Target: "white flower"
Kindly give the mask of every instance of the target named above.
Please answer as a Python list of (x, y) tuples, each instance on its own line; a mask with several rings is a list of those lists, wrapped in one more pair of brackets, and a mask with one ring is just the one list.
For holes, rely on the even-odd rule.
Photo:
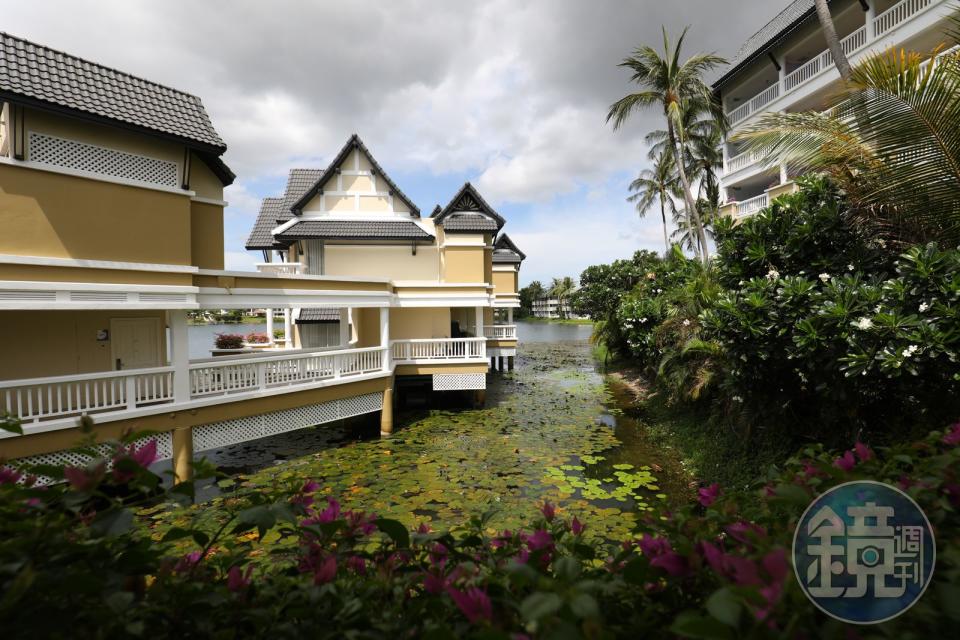
[(827, 273), (822, 273), (818, 276), (821, 281), (825, 283), (829, 281), (832, 277)]
[(926, 311), (926, 310), (930, 308), (929, 304), (925, 302), (924, 302), (920, 304), (918, 308), (920, 313), (922, 313)]
[(639, 321), (641, 324), (646, 323), (647, 319), (648, 318), (644, 317), (639, 320)]
[(903, 358), (908, 358), (912, 356), (916, 352), (918, 351), (919, 347), (916, 345), (910, 345), (902, 351)]
[(862, 317), (856, 321), (855, 326), (862, 330), (866, 330), (872, 328), (873, 324), (872, 320), (867, 317)]
[(743, 286), (745, 284), (744, 280), (740, 280), (738, 283), (739, 286)]
[(682, 323), (685, 327), (690, 325), (690, 323), (689, 319), (684, 319)]
[(766, 275), (767, 279), (771, 280), (771, 281), (779, 279), (780, 275), (778, 271), (775, 269), (771, 268)]
[(731, 397), (731, 400), (735, 402), (743, 402), (743, 398), (738, 395), (735, 395)]
[(853, 264), (849, 264), (848, 263), (847, 268), (849, 271), (853, 271), (855, 268)]

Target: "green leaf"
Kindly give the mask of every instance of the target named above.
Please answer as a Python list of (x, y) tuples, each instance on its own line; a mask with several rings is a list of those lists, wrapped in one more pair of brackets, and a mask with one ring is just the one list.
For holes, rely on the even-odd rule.
[(527, 621), (536, 621), (555, 613), (562, 607), (563, 602), (560, 596), (555, 593), (545, 592), (536, 592), (524, 599), (520, 606), (520, 613), (523, 619)]
[(554, 563), (554, 572), (556, 576), (566, 581), (571, 582), (575, 580), (580, 575), (581, 569), (580, 562), (574, 558), (566, 556), (561, 558)]
[(706, 607), (711, 616), (712, 616), (722, 623), (734, 628), (738, 626), (742, 608), (741, 604), (736, 596), (727, 588), (723, 587), (712, 594), (706, 601)]
[(132, 526), (134, 518), (132, 511), (120, 508), (121, 509), (113, 509), (100, 513), (90, 526), (95, 535), (114, 537), (119, 536), (128, 532)]
[(706, 640), (726, 640), (734, 637), (733, 631), (728, 627), (717, 625), (713, 618), (702, 616), (692, 611), (687, 611), (678, 615), (671, 627), (670, 631), (682, 637), (695, 638)]
[(582, 619), (599, 617), (599, 606), (595, 598), (589, 594), (581, 593), (574, 596), (570, 602), (570, 608), (577, 617)]
[(379, 518), (374, 522), (378, 528), (389, 536), (398, 547), (403, 548), (409, 547), (410, 542), (409, 533), (405, 525), (396, 520), (383, 518)]
[(167, 542), (174, 541), (188, 537), (192, 535), (191, 531), (178, 527), (173, 527), (166, 532), (160, 542)]

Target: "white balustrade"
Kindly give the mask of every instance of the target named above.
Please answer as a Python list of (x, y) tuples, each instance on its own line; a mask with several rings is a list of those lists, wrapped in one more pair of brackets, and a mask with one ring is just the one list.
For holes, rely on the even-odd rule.
[(732, 157), (728, 160), (726, 174), (728, 175), (745, 168), (763, 159), (764, 155), (757, 151), (748, 151)]
[(9, 413), (26, 423), (80, 415), (134, 409), (146, 406), (173, 402), (173, 367), (158, 368), (96, 373), (6, 381), (0, 381), (0, 411)]
[(768, 194), (762, 194), (760, 195), (741, 202), (736, 203), (737, 207), (737, 215), (740, 216), (750, 215), (755, 213), (769, 205), (769, 198)]
[(516, 339), (516, 325), (487, 325), (484, 329), (484, 336), (489, 339), (506, 340), (511, 340)]
[(274, 263), (258, 263), (256, 266), (258, 270), (263, 273), (270, 273), (278, 275), (295, 275), (305, 273), (305, 268), (302, 263), (288, 262), (278, 262)]
[[(763, 108), (779, 97), (802, 86), (817, 76), (834, 67), (833, 57), (830, 51), (825, 50), (784, 77), (782, 83), (776, 83), (727, 113), (731, 124), (738, 124)], [(911, 19), (919, 13), (942, 1), (940, 0), (903, 0), (873, 19), (872, 39), (869, 34), (866, 24), (841, 40), (842, 50), (850, 57), (868, 44)]]
[(392, 341), (392, 351), (394, 362), (398, 363), (411, 362), (486, 360), (486, 337), (474, 338), (413, 339)]

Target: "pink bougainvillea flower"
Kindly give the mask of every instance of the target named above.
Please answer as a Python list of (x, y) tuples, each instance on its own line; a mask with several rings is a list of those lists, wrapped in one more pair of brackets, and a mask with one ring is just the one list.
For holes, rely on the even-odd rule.
[(721, 575), (725, 574), (724, 554), (719, 547), (709, 542), (701, 541), (699, 545), (701, 553), (711, 568), (717, 573)]
[(375, 515), (368, 516), (362, 512), (356, 511), (348, 511), (345, 514), (349, 531), (353, 535), (359, 533), (366, 536), (372, 534), (377, 528), (375, 523), (376, 517)]
[(652, 558), (672, 551), (672, 547), (667, 539), (662, 537), (654, 537), (644, 533), (637, 542), (642, 554), (647, 557)]
[(857, 465), (852, 451), (846, 451), (843, 455), (834, 461), (833, 466), (841, 469), (845, 471), (850, 471)]
[(238, 565), (233, 565), (228, 572), (227, 586), (229, 590), (235, 593), (245, 590), (251, 583), (251, 578), (253, 569), (253, 565), (248, 565), (244, 572)]
[(699, 500), (700, 504), (707, 508), (712, 505), (720, 495), (721, 491), (718, 483), (714, 483), (706, 487), (701, 488), (698, 490)]
[(19, 481), (22, 476), (22, 473), (12, 468), (4, 466), (5, 467), (0, 467), (0, 484), (13, 484)]
[(422, 534), (428, 534), (432, 531), (431, 530), (430, 526), (426, 523), (422, 523), (418, 526), (417, 531), (417, 533)]
[(430, 551), (429, 556), (431, 564), (437, 567), (442, 567), (446, 564), (448, 553), (448, 549), (441, 543), (435, 543)]
[(121, 460), (127, 459), (131, 460), (144, 470), (156, 461), (157, 455), (157, 443), (155, 439), (150, 439), (148, 442), (138, 448), (132, 443), (127, 447), (121, 447), (116, 455), (113, 459), (114, 466), (113, 473), (115, 480), (122, 483), (128, 482), (133, 479), (134, 474), (128, 471), (122, 471), (116, 468), (116, 464)]
[(423, 579), (424, 585), (424, 589), (429, 593), (436, 595), (445, 590), (447, 586), (447, 582), (442, 575), (431, 573), (425, 573)]
[(105, 463), (101, 463), (94, 468), (74, 467), (65, 467), (63, 470), (65, 478), (74, 490), (81, 492), (87, 492), (91, 491), (99, 484), (106, 472), (106, 467)]
[(352, 570), (359, 575), (366, 575), (367, 569), (367, 564), (365, 559), (359, 556), (351, 556), (347, 561), (347, 566)]
[(731, 578), (737, 585), (744, 586), (760, 585), (762, 583), (759, 573), (759, 568), (756, 562), (750, 559), (733, 555), (726, 555), (723, 560), (726, 571)]
[(660, 568), (673, 577), (677, 577), (685, 575), (688, 571), (687, 559), (675, 552), (668, 551), (650, 560), (650, 565)]
[(581, 523), (575, 515), (571, 522), (571, 530), (574, 535), (578, 536), (582, 534), (586, 527), (586, 526)]
[(854, 450), (861, 463), (869, 460), (875, 457), (873, 452), (870, 447), (863, 443), (859, 441), (857, 441), (854, 446)]
[(763, 493), (765, 497), (772, 497), (776, 495), (775, 489), (772, 484), (766, 484), (763, 489)]
[(462, 591), (456, 589), (452, 587), (448, 587), (447, 592), (464, 615), (472, 624), (476, 624), (480, 622), (492, 620), (492, 605), (490, 600), (486, 593), (477, 587), (470, 587)]
[(179, 559), (177, 563), (174, 567), (174, 571), (181, 573), (192, 570), (200, 561), (202, 557), (202, 553), (199, 551), (195, 551), (185, 555)]
[(330, 523), (340, 518), (340, 505), (338, 501), (331, 497), (328, 497), (328, 505), (318, 516), (317, 520), (321, 523)]
[(943, 443), (953, 446), (960, 444), (960, 421), (950, 426), (947, 432), (942, 439)]
[(314, 584), (319, 585), (329, 583), (335, 579), (337, 571), (336, 555), (330, 554), (321, 560), (314, 568)]
[(530, 554), (526, 548), (521, 548), (513, 559), (519, 564), (525, 564), (528, 562)]
[(491, 542), (491, 547), (495, 549), (499, 549), (504, 547), (512, 540), (513, 536), (510, 530), (504, 530), (501, 534), (493, 538)]
[(541, 508), (541, 512), (546, 520), (551, 523), (555, 516), (555, 506), (550, 503), (549, 501), (545, 501)]
[(528, 546), (531, 551), (546, 550), (551, 550), (554, 548), (554, 544), (552, 536), (548, 531), (542, 529), (538, 529), (528, 538), (527, 543)]
[(955, 507), (960, 507), (960, 484), (953, 482), (943, 484), (943, 489), (947, 496), (951, 504)]
[(734, 539), (743, 544), (749, 545), (753, 544), (754, 539), (759, 538), (764, 538), (767, 532), (760, 526), (754, 523), (741, 521), (728, 525), (725, 529), (728, 534)]
[(803, 466), (803, 471), (805, 478), (809, 478), (817, 476), (822, 475), (823, 472), (810, 460), (805, 460)]

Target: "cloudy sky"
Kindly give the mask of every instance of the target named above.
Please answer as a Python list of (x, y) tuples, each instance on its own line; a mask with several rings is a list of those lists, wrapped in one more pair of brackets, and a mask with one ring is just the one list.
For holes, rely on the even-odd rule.
[(662, 24), (673, 34), (690, 25), (685, 52), (714, 51), (730, 58), (741, 43), (786, 4), (786, 0), (485, 0), (247, 1), (37, 0), (4, 4), (2, 30), (199, 95), (229, 148), (225, 158), (239, 178), (227, 193), (226, 247), (228, 268), (250, 269), (259, 257), (242, 249), (262, 197), (280, 193), (290, 167), (323, 167), (352, 132), (358, 132), (385, 169), (426, 215), (438, 203), (446, 203), (463, 181), (472, 181), (508, 221), (506, 229), (527, 255), (521, 282), (579, 273), (587, 265), (628, 256), (639, 248), (662, 248), (658, 211), (641, 220), (626, 199), (628, 181), (646, 164), (643, 134), (659, 126), (656, 113), (643, 114), (615, 133), (604, 121), (609, 104), (630, 91), (626, 72), (616, 64), (638, 44), (660, 45)]

